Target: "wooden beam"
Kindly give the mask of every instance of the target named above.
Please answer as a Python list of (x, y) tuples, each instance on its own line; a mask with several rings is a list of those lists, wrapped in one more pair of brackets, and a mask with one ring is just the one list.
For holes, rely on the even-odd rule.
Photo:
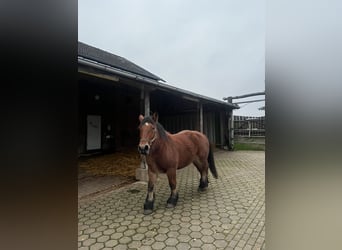
[(200, 132), (203, 133), (203, 105), (202, 103), (198, 103), (199, 111), (199, 122)]
[(150, 114), (150, 91), (145, 88), (144, 91), (144, 106), (145, 116), (149, 116)]
[(229, 150), (233, 150), (234, 148), (234, 120), (233, 111), (230, 111), (229, 114), (228, 121), (229, 139), (229, 143), (228, 148)]
[(265, 101), (265, 99), (258, 99), (256, 100), (244, 101), (232, 103), (235, 104), (250, 103)]
[(235, 99), (239, 99), (248, 97), (261, 95), (265, 95), (265, 91), (261, 92), (259, 92), (248, 94), (243, 95), (239, 96), (234, 96), (234, 97), (232, 96), (228, 97), (224, 97), (223, 100), (227, 100), (231, 99), (229, 100)]
[(220, 112), (220, 141), (221, 147), (223, 147), (225, 143), (225, 130), (226, 132), (224, 124), (226, 123), (224, 122), (225, 116), (225, 112), (221, 111)]

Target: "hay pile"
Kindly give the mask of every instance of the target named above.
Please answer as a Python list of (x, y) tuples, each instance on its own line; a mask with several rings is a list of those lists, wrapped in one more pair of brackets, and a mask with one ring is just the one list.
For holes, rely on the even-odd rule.
[(135, 173), (136, 169), (140, 166), (141, 161), (140, 156), (135, 148), (133, 149), (127, 149), (120, 152), (116, 152), (112, 154), (97, 156), (86, 159), (80, 160), (79, 164), (79, 168), (88, 174), (95, 176), (101, 176), (108, 175), (125, 177), (131, 178), (135, 178)]

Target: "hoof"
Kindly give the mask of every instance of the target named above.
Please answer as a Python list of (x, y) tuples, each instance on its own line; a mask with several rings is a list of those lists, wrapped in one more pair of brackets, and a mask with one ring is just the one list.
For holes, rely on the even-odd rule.
[(200, 180), (200, 184), (198, 188), (199, 191), (206, 191), (208, 187), (208, 179), (205, 180), (207, 181), (204, 181)]
[(173, 208), (177, 205), (171, 203), (167, 203), (166, 208)]
[(200, 192), (204, 192), (208, 190), (208, 187), (199, 187), (198, 190)]
[[(151, 211), (152, 213), (154, 206), (154, 201), (145, 201), (144, 206), (144, 211)], [(144, 213), (145, 215), (145, 212)]]
[(153, 213), (153, 210), (151, 209), (144, 209), (144, 213), (143, 211), (144, 215), (148, 215)]
[(174, 197), (170, 196), (168, 200), (167, 201), (167, 206), (165, 207), (170, 208), (174, 208), (176, 206), (178, 199), (178, 194)]

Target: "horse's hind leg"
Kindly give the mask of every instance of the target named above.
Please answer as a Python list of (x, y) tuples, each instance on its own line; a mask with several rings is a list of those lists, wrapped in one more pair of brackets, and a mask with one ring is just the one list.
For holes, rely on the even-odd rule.
[(146, 199), (144, 205), (144, 214), (147, 215), (152, 213), (153, 211), (155, 196), (154, 191), (155, 183), (157, 178), (157, 174), (151, 171), (149, 167), (148, 174), (149, 178), (148, 185), (148, 191)]
[(193, 163), (196, 167), (201, 175), (200, 182), (198, 190), (201, 191), (205, 191), (207, 189), (208, 185), (208, 165), (207, 161), (205, 161), (195, 160)]
[(167, 208), (172, 208), (176, 206), (178, 199), (178, 192), (176, 186), (176, 168), (172, 168), (167, 171), (167, 176), (169, 181), (169, 185), (171, 190), (171, 193), (169, 198), (167, 201)]

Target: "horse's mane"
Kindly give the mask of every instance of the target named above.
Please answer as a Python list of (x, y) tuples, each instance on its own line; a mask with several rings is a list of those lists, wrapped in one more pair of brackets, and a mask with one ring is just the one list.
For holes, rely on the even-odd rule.
[(146, 117), (142, 120), (140, 124), (142, 125), (143, 124), (147, 122), (148, 123), (156, 124), (157, 129), (159, 136), (160, 134), (161, 139), (166, 140), (168, 139), (166, 132), (166, 131), (162, 125), (158, 122), (156, 122), (152, 119), (153, 118), (149, 116), (147, 117)]

